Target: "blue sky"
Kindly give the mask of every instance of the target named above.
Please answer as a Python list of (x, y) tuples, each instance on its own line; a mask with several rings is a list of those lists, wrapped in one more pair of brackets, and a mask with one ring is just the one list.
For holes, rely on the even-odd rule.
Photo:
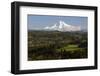
[(88, 22), (88, 18), (86, 17), (72, 16), (57, 16), (43, 15), (28, 15), (27, 19), (28, 17), (28, 29), (35, 29), (36, 28), (41, 29), (47, 26), (53, 26), (54, 24), (59, 22), (60, 20), (65, 22), (66, 23), (70, 25), (79, 26), (80, 26), (82, 30), (85, 29), (83, 30), (87, 30), (88, 23), (86, 22)]

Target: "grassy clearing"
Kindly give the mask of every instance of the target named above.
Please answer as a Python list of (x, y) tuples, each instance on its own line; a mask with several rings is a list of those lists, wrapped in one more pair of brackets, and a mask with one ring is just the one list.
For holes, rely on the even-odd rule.
[(70, 44), (66, 47), (74, 48), (72, 47), (78, 47), (78, 45), (76, 44)]
[(60, 51), (80, 51), (84, 48), (77, 47), (79, 46), (76, 44), (72, 44), (65, 46), (56, 50)]

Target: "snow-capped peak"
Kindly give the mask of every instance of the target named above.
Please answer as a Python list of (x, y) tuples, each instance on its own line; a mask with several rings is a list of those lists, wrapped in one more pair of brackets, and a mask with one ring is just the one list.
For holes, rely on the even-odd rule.
[(59, 21), (58, 26), (57, 23), (50, 27), (48, 27), (48, 26), (43, 29), (49, 30), (53, 30), (64, 31), (80, 31), (81, 30), (80, 26), (75, 26), (67, 24), (63, 21)]
[(60, 26), (64, 27), (62, 26), (69, 26), (67, 27), (71, 26), (67, 24), (63, 21), (59, 21), (60, 25)]

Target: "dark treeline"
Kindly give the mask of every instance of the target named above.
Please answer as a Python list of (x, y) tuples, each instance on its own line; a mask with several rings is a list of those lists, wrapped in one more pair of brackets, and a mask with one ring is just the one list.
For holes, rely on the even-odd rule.
[(72, 59), (87, 58), (88, 53), (87, 50), (87, 32), (67, 32), (51, 31), (28, 31), (28, 60), (45, 60), (60, 59)]

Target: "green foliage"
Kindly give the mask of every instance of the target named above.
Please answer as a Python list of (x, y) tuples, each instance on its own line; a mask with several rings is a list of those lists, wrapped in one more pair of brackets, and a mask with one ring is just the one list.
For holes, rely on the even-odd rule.
[(67, 32), (51, 31), (28, 31), (28, 60), (46, 60), (61, 59), (72, 59), (87, 58), (88, 53), (87, 50), (87, 33), (85, 32)]

